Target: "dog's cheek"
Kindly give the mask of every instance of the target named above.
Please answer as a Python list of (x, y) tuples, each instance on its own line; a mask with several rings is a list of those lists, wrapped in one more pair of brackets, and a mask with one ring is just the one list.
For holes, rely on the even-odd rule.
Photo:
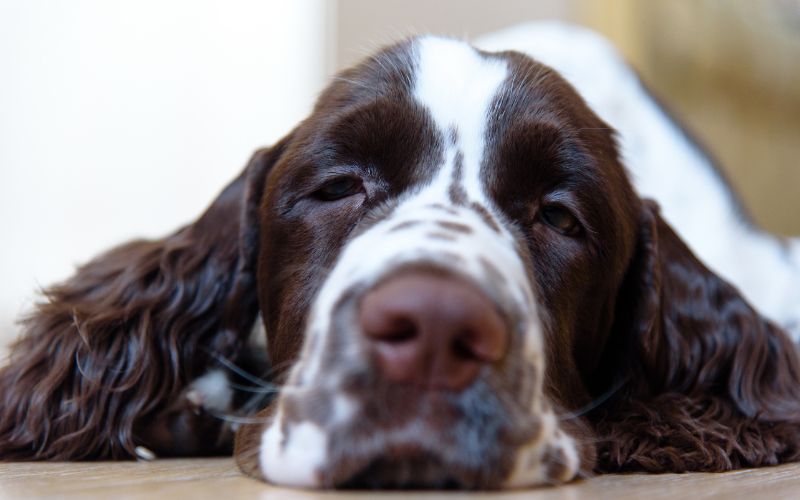
[(361, 217), (364, 200), (363, 194), (346, 199), (328, 203), (306, 200), (297, 204), (289, 214), (270, 213), (263, 225), (258, 269), (259, 297), (268, 335), (269, 350), (271, 363), (286, 368), (299, 355), (310, 305), (310, 298), (315, 297), (328, 271), (333, 265)]

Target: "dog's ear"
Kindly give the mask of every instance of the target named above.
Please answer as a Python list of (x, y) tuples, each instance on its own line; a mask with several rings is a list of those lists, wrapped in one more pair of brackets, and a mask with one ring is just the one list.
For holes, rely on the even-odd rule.
[[(255, 264), (258, 242), (258, 208), (267, 173), (280, 156), (288, 140), (284, 139), (274, 147), (256, 152), (243, 172), (223, 190), (203, 215), (193, 223), (160, 240), (130, 242), (101, 255), (79, 269), (70, 279), (44, 291), (44, 299), (23, 322), (23, 333), (13, 346), (7, 365), (0, 369), (0, 460), (120, 458), (133, 456), (137, 445), (160, 447), (144, 437), (149, 424), (178, 398), (191, 380), (203, 375), (213, 356), (232, 358), (243, 345), (257, 317)], [(214, 452), (214, 437), (186, 452)], [(165, 448), (173, 445), (166, 436)]]
[(616, 321), (604, 367), (626, 383), (596, 415), (599, 430), (610, 439), (601, 451), (601, 468), (612, 470), (684, 471), (693, 470), (719, 471), (739, 467), (765, 465), (800, 459), (800, 365), (797, 348), (783, 331), (757, 313), (734, 287), (705, 267), (660, 216), (655, 203), (645, 201), (642, 209), (637, 250), (618, 301)]

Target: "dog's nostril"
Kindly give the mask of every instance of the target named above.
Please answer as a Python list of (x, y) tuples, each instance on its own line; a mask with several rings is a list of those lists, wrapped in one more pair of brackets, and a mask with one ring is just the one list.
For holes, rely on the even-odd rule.
[(475, 351), (469, 341), (470, 338), (474, 337), (473, 332), (463, 332), (454, 339), (452, 345), (452, 353), (458, 358), (465, 360), (485, 361)]
[(480, 290), (453, 277), (424, 271), (410, 271), (391, 278), (366, 294), (360, 302), (359, 321), (365, 335), (371, 342), (374, 358), (383, 375), (392, 380), (437, 388), (460, 389), (470, 384), (484, 365), (501, 360), (506, 350), (507, 336), (505, 325), (495, 306)]
[(417, 336), (418, 328), (411, 319), (403, 318), (397, 318), (384, 322), (378, 317), (373, 319), (370, 323), (364, 325), (366, 335), (370, 338), (391, 343), (399, 343), (409, 341), (413, 339)]

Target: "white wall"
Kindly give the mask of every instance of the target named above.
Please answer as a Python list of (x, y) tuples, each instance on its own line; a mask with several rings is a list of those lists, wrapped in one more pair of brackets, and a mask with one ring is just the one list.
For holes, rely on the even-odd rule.
[(192, 219), (241, 168), (252, 150), (276, 140), (307, 113), (314, 97), (324, 83), (331, 7), (325, 0), (245, 0), (223, 1), (185, 0), (0, 0), (0, 307), (0, 344), (14, 336), (13, 319), (30, 306), (34, 289), (68, 276), (73, 268), (109, 246), (136, 236), (159, 236)]
[(571, 19), (575, 21), (580, 19), (580, 8), (586, 0), (357, 0), (338, 0), (337, 14), (335, 21), (337, 26), (336, 65), (339, 69), (351, 66), (381, 46), (417, 34), (433, 33), (471, 40), (482, 34), (513, 25), (537, 19)]

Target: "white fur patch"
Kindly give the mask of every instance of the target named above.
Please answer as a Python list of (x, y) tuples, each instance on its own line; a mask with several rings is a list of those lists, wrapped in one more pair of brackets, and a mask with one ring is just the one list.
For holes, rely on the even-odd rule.
[(452, 128), (456, 129), (460, 139), (458, 146), (464, 154), (463, 164), (464, 170), (463, 182), (465, 190), (471, 199), (487, 204), (488, 200), (480, 181), (479, 170), (485, 147), (485, 134), (491, 104), (508, 75), (507, 63), (499, 59), (488, 59), (480, 55), (474, 48), (460, 41), (433, 37), (419, 39), (416, 46), (419, 59), (419, 65), (414, 93), (417, 100), (427, 108), (443, 134)]
[[(309, 421), (291, 422), (287, 421), (279, 402), (279, 408), (273, 421), (267, 426), (262, 435), (260, 447), (260, 465), (265, 479), (279, 485), (299, 487), (314, 487), (319, 485), (318, 471), (326, 464), (328, 436), (324, 429)], [(350, 421), (358, 410), (358, 404), (350, 397), (337, 393), (333, 398), (333, 408), (327, 426), (332, 428)], [(302, 389), (288, 388), (283, 392), (297, 397)]]
[(284, 435), (283, 428), (283, 413), (279, 410), (273, 423), (267, 427), (262, 436), (260, 451), (260, 465), (265, 479), (272, 483), (285, 486), (304, 487), (313, 487), (318, 486), (319, 480), (317, 472), (325, 462), (328, 438), (324, 431), (311, 422), (287, 423), (288, 431)]
[(233, 391), (230, 387), (227, 377), (224, 371), (220, 369), (210, 371), (199, 378), (194, 380), (190, 385), (187, 392), (187, 396), (192, 402), (205, 409), (217, 412), (226, 412), (230, 410), (233, 397)]
[(346, 423), (352, 419), (359, 407), (356, 401), (347, 396), (339, 394), (334, 397), (333, 404), (333, 409), (330, 422), (329, 423), (330, 426), (335, 426)]

